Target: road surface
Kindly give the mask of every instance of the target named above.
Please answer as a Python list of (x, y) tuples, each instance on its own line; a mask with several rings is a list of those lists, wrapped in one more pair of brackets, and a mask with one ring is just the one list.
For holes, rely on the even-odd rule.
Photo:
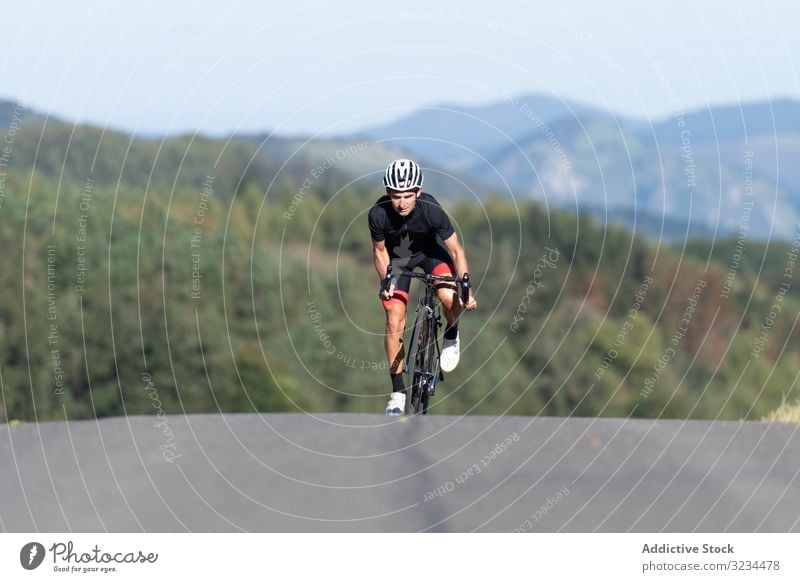
[(419, 532), (555, 532), (783, 532), (800, 532), (800, 425), (755, 422), (456, 416), (398, 418), (353, 414), (230, 414), (154, 417), (139, 416), (86, 421), (0, 426), (0, 528), (4, 531), (218, 532), (229, 531), (288, 532)]

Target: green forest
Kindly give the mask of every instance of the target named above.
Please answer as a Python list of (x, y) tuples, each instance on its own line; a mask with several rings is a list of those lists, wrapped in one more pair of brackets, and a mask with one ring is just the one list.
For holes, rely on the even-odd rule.
[[(384, 323), (365, 216), (382, 191), (377, 174), (354, 180), (333, 163), (284, 163), (251, 141), (185, 137), (150, 141), (97, 129), (33, 120), (13, 134), (0, 169), (0, 240), (3, 244), (0, 313), (0, 421), (43, 421), (124, 415), (235, 412), (382, 412), (390, 386), (382, 339)], [(721, 419), (758, 419), (793, 397), (800, 356), (797, 319), (800, 314), (800, 271), (796, 264), (798, 244), (731, 239), (663, 245), (574, 212), (549, 208), (535, 201), (486, 196), (482, 199), (442, 199), (466, 248), (479, 307), (462, 321), (462, 363), (438, 388), (430, 413)]]

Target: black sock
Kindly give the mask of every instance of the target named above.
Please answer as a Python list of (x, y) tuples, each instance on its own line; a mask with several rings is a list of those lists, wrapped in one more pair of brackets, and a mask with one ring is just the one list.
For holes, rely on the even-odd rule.
[(448, 325), (445, 329), (444, 336), (445, 339), (452, 340), (456, 339), (458, 332), (458, 326), (456, 325), (452, 326)]
[(404, 385), (403, 375), (401, 371), (400, 373), (392, 374), (390, 372), (390, 377), (392, 381), (393, 388), (393, 392), (405, 392), (406, 389)]

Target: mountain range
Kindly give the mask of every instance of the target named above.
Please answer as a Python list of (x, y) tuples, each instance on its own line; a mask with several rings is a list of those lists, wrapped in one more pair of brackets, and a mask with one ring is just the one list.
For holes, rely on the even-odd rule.
[[(319, 188), (332, 189), (351, 183), (380, 191), (380, 172), (390, 159), (407, 156), (417, 158), (426, 170), (426, 189), (446, 199), (462, 197), (478, 201), (491, 194), (517, 200), (539, 199), (549, 209), (559, 208), (590, 215), (603, 222), (620, 223), (649, 237), (673, 240), (689, 237), (744, 236), (754, 239), (793, 239), (800, 220), (800, 166), (794, 162), (800, 154), (800, 101), (784, 99), (687, 111), (678, 108), (667, 118), (652, 121), (618, 115), (589, 106), (542, 95), (527, 95), (476, 106), (446, 104), (422, 108), (388, 124), (346, 135), (316, 139), (280, 136), (265, 132), (214, 139), (198, 136), (180, 136), (153, 140), (84, 126), (77, 127), (0, 100), (0, 127), (5, 132), (21, 110), (25, 128), (46, 128), (40, 142), (14, 152), (19, 163), (56, 176), (75, 168), (73, 150), (88, 141), (103, 163), (103, 143), (133, 144), (127, 158), (105, 160), (111, 175), (123, 175), (120, 165), (138, 159), (131, 180), (141, 187), (147, 174), (147, 158), (135, 156), (144, 143), (168, 170), (192, 161), (192, 145), (202, 142), (231, 161), (229, 189), (235, 190), (243, 179), (255, 181), (266, 191), (277, 182), (301, 184), (307, 180)], [(206, 157), (191, 181), (202, 181), (202, 167), (218, 163)], [(85, 174), (86, 159), (81, 159), (80, 175)], [(58, 152), (48, 156), (48, 147)]]
[(794, 162), (800, 154), (800, 101), (785, 99), (688, 111), (678, 109), (668, 118), (650, 121), (617, 115), (582, 105), (535, 94), (478, 107), (441, 106), (423, 109), (393, 123), (363, 133), (375, 141), (390, 141), (417, 156), (465, 177), (490, 185), (495, 191), (509, 197), (538, 199), (550, 206), (583, 211), (604, 220), (622, 222), (650, 236), (731, 235), (745, 230), (749, 238), (793, 238), (800, 218), (800, 169)]

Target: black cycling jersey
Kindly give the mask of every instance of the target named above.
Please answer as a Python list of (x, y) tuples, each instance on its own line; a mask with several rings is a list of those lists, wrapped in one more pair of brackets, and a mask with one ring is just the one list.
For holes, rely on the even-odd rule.
[(389, 196), (385, 195), (378, 199), (369, 212), (369, 227), (373, 241), (384, 241), (391, 258), (404, 257), (411, 257), (421, 253), (429, 254), (445, 240), (452, 236), (454, 229), (447, 215), (437, 200), (430, 194), (424, 192), (417, 198), (414, 210), (406, 217), (402, 217), (393, 210)]

